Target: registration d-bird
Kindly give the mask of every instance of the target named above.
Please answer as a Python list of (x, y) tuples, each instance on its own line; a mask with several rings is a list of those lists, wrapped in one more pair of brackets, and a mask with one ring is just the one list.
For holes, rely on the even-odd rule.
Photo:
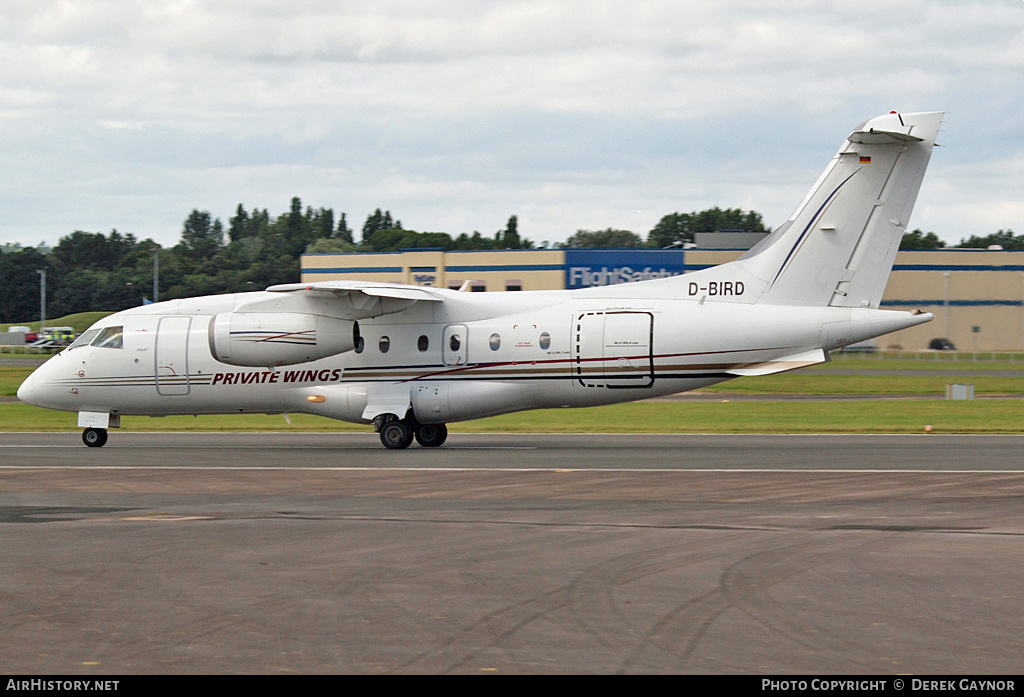
[(99, 321), (27, 378), (18, 391), (19, 399), (41, 407), (76, 412), (86, 446), (101, 447), (123, 416), (249, 413), (308, 413), (373, 426), (387, 448), (438, 447), (446, 440), (448, 423), (531, 409), (595, 406), (644, 399), (705, 387), (739, 376), (768, 375), (828, 361), (828, 351), (932, 320), (932, 314), (878, 309), (933, 148), (943, 113), (889, 113), (868, 120), (854, 128), (790, 218), (737, 260), (683, 275), (624, 284), (567, 290), (477, 293), (361, 280), (279, 284), (262, 291), (171, 300), (118, 312)]

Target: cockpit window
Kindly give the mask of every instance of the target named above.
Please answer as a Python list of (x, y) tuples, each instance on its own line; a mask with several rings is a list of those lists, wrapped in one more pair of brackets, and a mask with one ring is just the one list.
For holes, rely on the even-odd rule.
[(123, 348), (123, 326), (111, 326), (99, 330), (99, 334), (92, 343), (94, 347), (115, 348), (119, 349)]
[(92, 341), (100, 331), (99, 329), (89, 329), (78, 337), (68, 348), (73, 348), (90, 344)]

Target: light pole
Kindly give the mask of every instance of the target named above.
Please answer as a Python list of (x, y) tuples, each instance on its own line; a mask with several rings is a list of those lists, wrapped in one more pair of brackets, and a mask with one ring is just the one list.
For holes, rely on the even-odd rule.
[(40, 309), (41, 317), (39, 334), (41, 337), (46, 321), (46, 270), (35, 270), (40, 276)]
[(154, 254), (153, 279), (153, 303), (159, 302), (158, 292), (159, 280), (159, 249), (155, 249), (153, 253)]
[(943, 273), (944, 279), (944, 323), (945, 321), (944, 336), (948, 341), (950, 338), (950, 328), (949, 305), (949, 296), (950, 272), (947, 271)]

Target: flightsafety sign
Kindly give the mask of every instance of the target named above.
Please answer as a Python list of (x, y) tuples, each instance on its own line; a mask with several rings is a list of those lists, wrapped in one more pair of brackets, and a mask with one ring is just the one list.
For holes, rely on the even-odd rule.
[(685, 269), (684, 250), (642, 250), (626, 249), (604, 250), (580, 250), (566, 249), (565, 254), (566, 274), (565, 289), (574, 289), (610, 285), (662, 278), (684, 274)]

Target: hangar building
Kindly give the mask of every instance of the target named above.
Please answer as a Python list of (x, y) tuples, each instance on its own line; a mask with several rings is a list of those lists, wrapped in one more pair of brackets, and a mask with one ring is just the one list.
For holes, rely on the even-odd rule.
[[(301, 260), (303, 282), (329, 280), (367, 280), (459, 289), (468, 280), (473, 291), (514, 291), (582, 288), (683, 274), (733, 260), (746, 250), (693, 249), (562, 249), (470, 251), (446, 251), (439, 249), (409, 249), (393, 253), (305, 254)], [(932, 322), (878, 338), (879, 348), (897, 347), (914, 351), (927, 349), (932, 338), (948, 338), (962, 351), (1024, 351), (1024, 251), (956, 249), (899, 251), (882, 303), (881, 308), (932, 312), (936, 317)]]

